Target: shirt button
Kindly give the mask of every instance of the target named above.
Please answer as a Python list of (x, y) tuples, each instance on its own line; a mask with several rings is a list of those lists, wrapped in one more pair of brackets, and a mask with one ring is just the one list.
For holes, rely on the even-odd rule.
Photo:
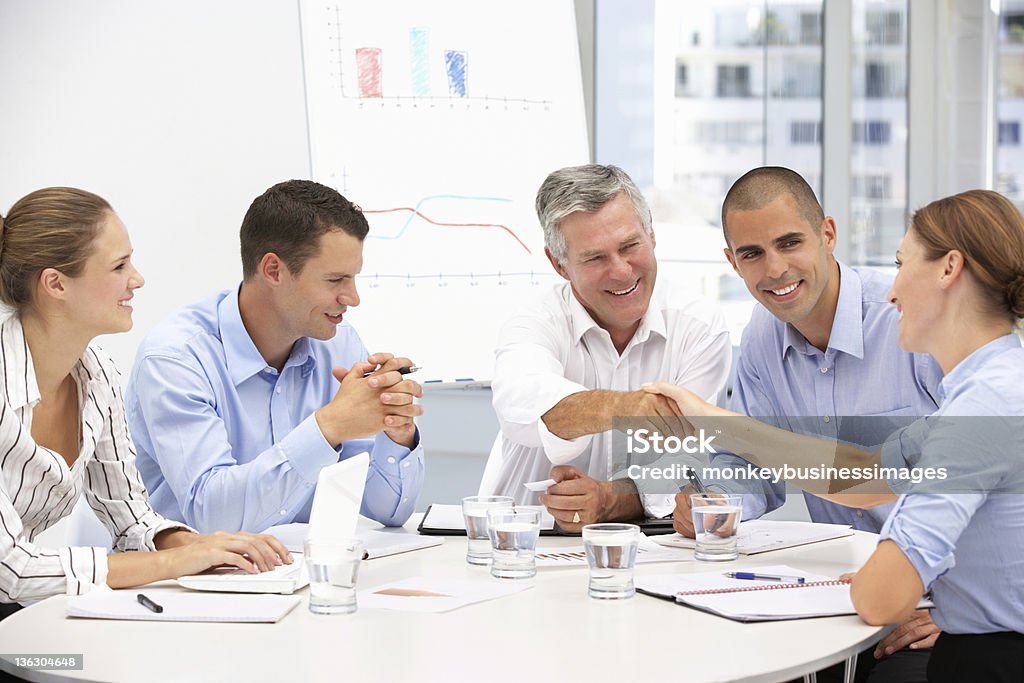
[(830, 416), (825, 416), (824, 415), (823, 420), (825, 423), (829, 423), (830, 421)]
[(287, 514), (287, 511), (283, 509), (279, 511), (279, 513), (282, 517), (283, 516)]
[(856, 511), (856, 515), (858, 518), (862, 518), (864, 515), (863, 510), (858, 510)]
[(387, 459), (387, 462), (390, 464), (394, 464), (397, 462), (396, 461), (395, 457), (391, 456), (390, 455)]
[(281, 394), (282, 390), (279, 386), (278, 388), (275, 389), (275, 393), (277, 394)]
[(821, 373), (824, 374), (828, 372), (828, 368), (826, 367), (821, 367), (820, 370)]
[(403, 498), (402, 501), (403, 503), (407, 503), (408, 502), (408, 498)]
[(408, 461), (404, 461), (401, 466), (406, 468), (409, 466), (409, 462)]

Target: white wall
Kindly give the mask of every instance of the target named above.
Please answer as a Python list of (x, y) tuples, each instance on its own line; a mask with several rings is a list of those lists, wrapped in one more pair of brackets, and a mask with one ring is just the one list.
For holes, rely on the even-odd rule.
[(124, 0), (0, 0), (0, 213), (29, 191), (51, 185), (74, 185), (97, 193), (109, 200), (129, 228), (136, 252), (135, 262), (148, 281), (136, 298), (134, 331), (100, 340), (124, 371), (129, 369), (141, 336), (172, 309), (239, 281), (238, 227), (251, 200), (274, 182), (309, 175), (309, 166), (297, 0), (239, 0), (151, 2)]

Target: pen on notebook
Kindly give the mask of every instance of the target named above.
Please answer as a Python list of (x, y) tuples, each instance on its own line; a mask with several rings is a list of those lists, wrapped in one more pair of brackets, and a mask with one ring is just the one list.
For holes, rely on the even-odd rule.
[(137, 601), (149, 610), (155, 613), (162, 613), (164, 608), (143, 594), (137, 594)]
[(804, 577), (796, 576), (761, 574), (750, 572), (726, 572), (725, 576), (732, 578), (746, 580), (773, 581), (773, 582), (794, 583), (800, 584), (805, 583), (806, 579)]
[[(400, 374), (405, 375), (413, 373), (418, 371), (423, 368), (419, 366), (404, 366), (397, 370)], [(364, 373), (363, 377), (367, 377), (371, 375), (377, 371), (373, 371)]]

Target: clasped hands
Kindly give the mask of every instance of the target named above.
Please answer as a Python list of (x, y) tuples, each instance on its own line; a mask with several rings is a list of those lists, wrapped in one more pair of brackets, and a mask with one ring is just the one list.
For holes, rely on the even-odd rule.
[(416, 430), (414, 418), (424, 413), (422, 407), (414, 403), (414, 399), (422, 396), (423, 392), (421, 384), (398, 372), (400, 368), (415, 365), (408, 357), (397, 357), (389, 353), (375, 353), (368, 356), (367, 361), (354, 363), (351, 368), (335, 367), (332, 374), (341, 384), (332, 401), (315, 412), (317, 422), (327, 441), (335, 448), (342, 442), (350, 439), (367, 437), (383, 432), (397, 444), (412, 448)]

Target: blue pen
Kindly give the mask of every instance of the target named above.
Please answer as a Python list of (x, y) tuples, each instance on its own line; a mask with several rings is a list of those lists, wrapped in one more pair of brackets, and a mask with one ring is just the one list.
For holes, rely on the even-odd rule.
[(750, 572), (728, 572), (724, 575), (731, 578), (746, 580), (754, 580), (801, 584), (807, 580), (804, 577), (761, 574)]

